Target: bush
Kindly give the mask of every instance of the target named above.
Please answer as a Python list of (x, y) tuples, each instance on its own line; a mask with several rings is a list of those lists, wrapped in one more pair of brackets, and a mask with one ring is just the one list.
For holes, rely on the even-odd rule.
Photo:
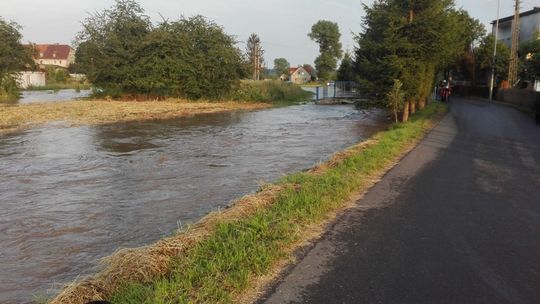
[(312, 94), (311, 92), (304, 91), (300, 86), (290, 83), (275, 80), (273, 81), (246, 81), (242, 82), (239, 88), (231, 94), (230, 99), (237, 101), (251, 101), (274, 102), (296, 102), (305, 101), (311, 98)]
[(201, 16), (180, 19), (173, 22), (165, 21), (155, 27), (135, 0), (116, 0), (115, 6), (102, 12), (92, 15), (83, 22), (83, 31), (79, 33), (78, 64), (82, 70), (87, 72), (88, 79), (105, 93), (121, 91), (123, 95), (139, 96), (176, 97), (195, 99), (217, 99), (229, 95), (234, 88), (238, 86), (243, 67), (241, 52), (235, 45), (235, 39), (224, 32), (223, 28)]
[(13, 76), (9, 75), (7, 75), (0, 79), (0, 100), (9, 100), (18, 99), (19, 97), (19, 90), (18, 85), (16, 80)]
[(68, 71), (60, 68), (50, 67), (49, 68), (48, 66), (46, 75), (47, 79), (47, 83), (66, 83), (70, 77)]

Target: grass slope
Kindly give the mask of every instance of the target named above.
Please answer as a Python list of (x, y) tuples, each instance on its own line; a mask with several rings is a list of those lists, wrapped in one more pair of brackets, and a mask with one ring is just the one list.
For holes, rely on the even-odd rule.
[(343, 208), (354, 194), (365, 190), (376, 176), (380, 175), (406, 151), (426, 134), (434, 124), (433, 118), (447, 109), (441, 104), (433, 104), (412, 118), (409, 123), (393, 125), (388, 131), (378, 134), (370, 144), (365, 147), (350, 150), (319, 170), (295, 174), (284, 178), (278, 182), (279, 190), (272, 204), (265, 208), (261, 208), (247, 217), (227, 220), (217, 224), (212, 233), (179, 256), (172, 259), (167, 272), (149, 284), (132, 283), (126, 282), (113, 295), (110, 299), (113, 303), (232, 303), (237, 302), (242, 293), (253, 287), (253, 281), (258, 277), (271, 272), (273, 267), (287, 258), (298, 244), (303, 241), (304, 232), (315, 225), (320, 225), (328, 220), (331, 215)]

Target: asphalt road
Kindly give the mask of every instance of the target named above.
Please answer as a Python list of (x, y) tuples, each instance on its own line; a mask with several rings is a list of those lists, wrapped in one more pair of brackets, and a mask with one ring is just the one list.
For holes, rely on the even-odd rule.
[(533, 119), (514, 109), (475, 101), (454, 98), (450, 104), (451, 112), (428, 136), (419, 146), (408, 155), (357, 203), (356, 207), (342, 215), (325, 235), (310, 248), (304, 251), (298, 264), (293, 266), (262, 298), (260, 303), (517, 303), (540, 303), (540, 126), (536, 126)]

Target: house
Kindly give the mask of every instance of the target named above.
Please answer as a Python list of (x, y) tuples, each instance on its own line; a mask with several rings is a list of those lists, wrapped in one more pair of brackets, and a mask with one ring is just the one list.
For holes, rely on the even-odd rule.
[(34, 45), (35, 51), (35, 56), (34, 60), (37, 65), (41, 68), (45, 68), (47, 66), (52, 66), (62, 68), (67, 68), (75, 62), (75, 50), (68, 45), (54, 44), (38, 44)]
[(301, 67), (297, 67), (295, 68), (290, 68), (289, 71), (289, 81), (296, 84), (303, 84), (307, 83), (311, 81), (311, 75), (305, 68)]
[[(520, 14), (520, 35), (519, 39), (520, 43), (526, 42), (534, 39), (538, 39), (538, 33), (540, 30), (540, 7), (536, 7), (531, 10), (524, 12)], [(510, 49), (512, 42), (512, 27), (514, 15), (500, 19), (499, 20), (499, 25), (498, 40), (507, 45)], [(495, 34), (496, 28), (496, 20), (492, 22), (492, 26), (493, 34)]]

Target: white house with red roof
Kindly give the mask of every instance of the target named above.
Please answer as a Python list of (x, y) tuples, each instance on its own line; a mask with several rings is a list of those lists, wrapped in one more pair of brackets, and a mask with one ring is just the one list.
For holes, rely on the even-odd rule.
[(303, 84), (307, 83), (311, 81), (311, 74), (303, 67), (296, 67), (294, 68), (290, 68), (289, 71), (289, 81), (293, 83), (299, 84)]
[(75, 51), (72, 47), (68, 45), (56, 44), (34, 44), (35, 52), (35, 56), (34, 60), (36, 64), (43, 68), (47, 66), (52, 66), (64, 68), (68, 68), (69, 66), (75, 62)]

